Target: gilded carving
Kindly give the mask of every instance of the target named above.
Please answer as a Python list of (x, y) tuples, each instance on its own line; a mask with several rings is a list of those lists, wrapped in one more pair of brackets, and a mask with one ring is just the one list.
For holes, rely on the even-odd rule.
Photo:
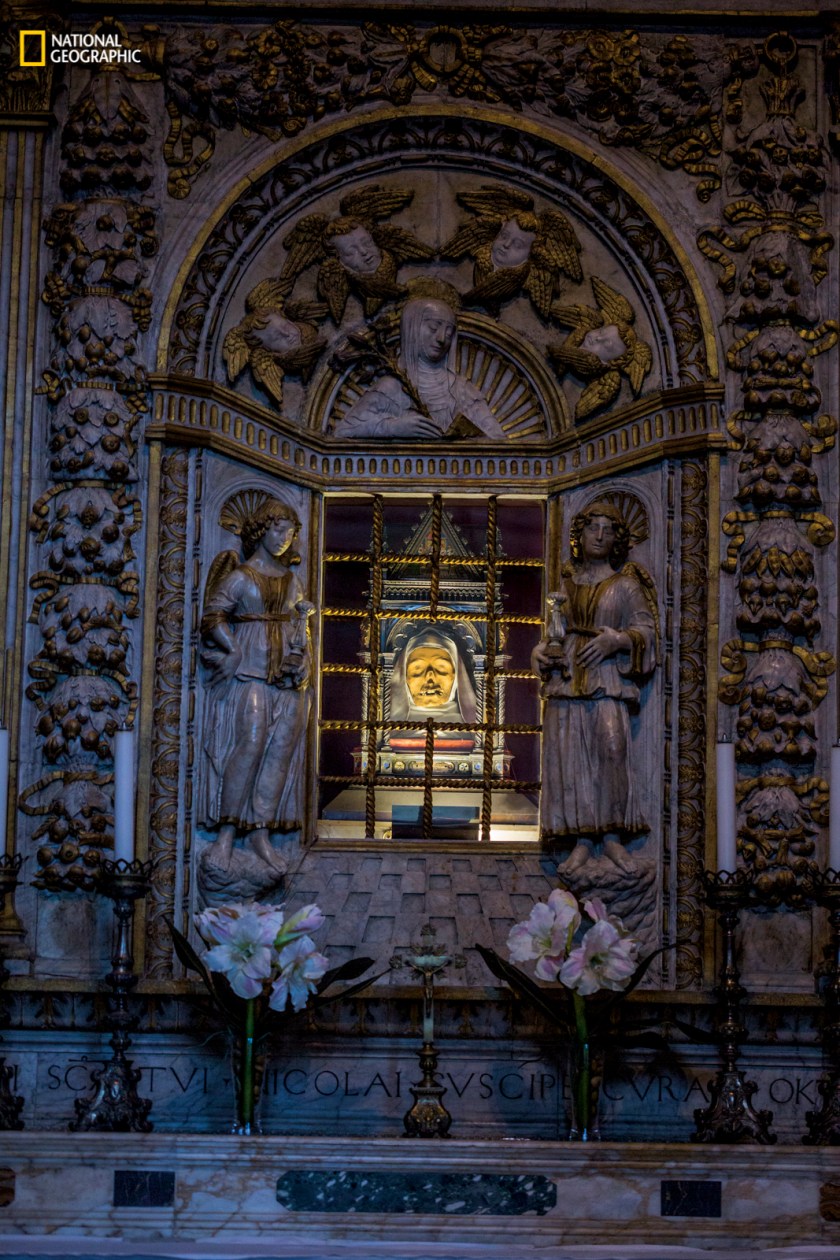
[(130, 677), (132, 666), (130, 620), (138, 615), (138, 584), (132, 538), (141, 525), (140, 500), (129, 491), (137, 476), (135, 426), (148, 405), (145, 370), (138, 358), (138, 338), (150, 325), (152, 295), (142, 284), (157, 246), (154, 210), (138, 200), (151, 183), (148, 122), (126, 77), (116, 68), (101, 68), (72, 102), (62, 136), (61, 188), (68, 201), (55, 206), (44, 221), (45, 238), (54, 255), (41, 295), (54, 320), (53, 350), (41, 389), (49, 404), (49, 467), (54, 482), (34, 504), (29, 525), (41, 549), (41, 564), (29, 583), (36, 593), (30, 619), (38, 625), (43, 645), (28, 665), (32, 681), (25, 692), (38, 711), (35, 726), (44, 763), (58, 768), (44, 790), (44, 780), (23, 790), (23, 809), (47, 816), (39, 831), (37, 885), (53, 890), (91, 888), (101, 856), (111, 845), (112, 812), (105, 807), (112, 736), (121, 722), (133, 720), (137, 689)]
[(652, 353), (649, 345), (639, 339), (634, 329), (635, 313), (627, 299), (599, 278), (593, 277), (591, 282), (598, 309), (581, 305), (567, 306), (556, 302), (551, 309), (552, 316), (559, 324), (573, 329), (563, 342), (549, 347), (549, 357), (561, 374), (571, 373), (586, 384), (575, 406), (575, 418), (581, 420), (613, 403), (620, 392), (622, 375), (628, 379), (634, 397), (639, 395), (652, 365)]
[(741, 195), (725, 207), (726, 226), (704, 230), (698, 238), (699, 249), (723, 268), (719, 284), (735, 297), (728, 313), (736, 334), (727, 352), (728, 367), (741, 375), (743, 407), (730, 418), (729, 430), (741, 450), (736, 495), (738, 507), (725, 515), (722, 528), (731, 538), (722, 568), (736, 575), (739, 596), (734, 618), (741, 637), (724, 644), (721, 700), (737, 706), (736, 755), (744, 772), (740, 781), (740, 854), (759, 876), (760, 892), (769, 899), (796, 898), (812, 873), (820, 811), (802, 823), (802, 802), (817, 754), (815, 710), (824, 697), (834, 664), (831, 654), (817, 649), (820, 597), (813, 549), (832, 542), (835, 528), (820, 510), (823, 500), (815, 457), (832, 446), (837, 425), (831, 416), (815, 416), (822, 402), (813, 361), (838, 342), (838, 322), (821, 317), (817, 289), (827, 272), (826, 256), (834, 244), (818, 204), (827, 180), (826, 152), (821, 138), (795, 120), (804, 92), (794, 69), (799, 55), (795, 39), (780, 31), (767, 39), (760, 52), (765, 74), (759, 85), (766, 118), (741, 135), (731, 153), (728, 186)]
[(481, 305), (498, 317), (502, 303), (525, 291), (544, 321), (548, 319), (552, 303), (561, 286), (561, 276), (578, 283), (583, 279), (579, 256), (581, 246), (567, 217), (555, 209), (536, 213), (533, 197), (509, 187), (483, 185), (479, 192), (459, 193), (456, 201), (477, 216), (460, 228), (441, 250), (441, 258), (456, 260), (468, 255), (474, 259), (474, 287), (462, 297), (466, 305)]
[(316, 363), (326, 345), (325, 339), (319, 335), (316, 320), (324, 316), (328, 309), (322, 304), (288, 302), (284, 295), (285, 285), (279, 281), (263, 281), (247, 297), (245, 318), (225, 335), (223, 351), (228, 378), (235, 381), (247, 366), (255, 380), (280, 408), (283, 403), (283, 381), (286, 374), (297, 375), (307, 383)]
[[(189, 729), (182, 734), (183, 641), (185, 630), (184, 585), (186, 563), (189, 457), (183, 448), (165, 452), (161, 462), (161, 508), (158, 527), (158, 573), (155, 606), (154, 691), (153, 701), (154, 723), (150, 784), (149, 857), (156, 862), (156, 876), (150, 891), (146, 915), (146, 966), (151, 977), (171, 977), (173, 961), (172, 940), (167, 921), (176, 915), (174, 903), (180, 834), (178, 824), (179, 800), (184, 791), (181, 779), (181, 759), (185, 756), (189, 765), (193, 758), (193, 737)], [(186, 857), (189, 853), (188, 838), (182, 846)]]

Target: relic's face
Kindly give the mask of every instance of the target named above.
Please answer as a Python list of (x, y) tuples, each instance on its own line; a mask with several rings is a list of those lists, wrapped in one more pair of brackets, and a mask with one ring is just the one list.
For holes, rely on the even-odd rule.
[(621, 356), (627, 349), (615, 324), (609, 324), (600, 328), (589, 330), (581, 341), (581, 348), (594, 354), (603, 362), (609, 362)]
[(491, 251), (491, 259), (494, 266), (510, 268), (518, 266), (528, 260), (535, 236), (534, 232), (523, 229), (514, 218), (504, 223), (495, 239)]
[(598, 515), (589, 519), (583, 529), (581, 538), (584, 557), (589, 560), (603, 559), (609, 556), (615, 541), (615, 524), (609, 517)]
[(332, 238), (332, 243), (343, 266), (350, 270), (363, 275), (370, 275), (377, 271), (382, 261), (382, 254), (368, 230), (360, 225), (349, 232)]
[(285, 519), (270, 522), (262, 540), (263, 546), (272, 557), (280, 558), (291, 544), (298, 532), (298, 528), (295, 522)]
[(413, 703), (418, 707), (432, 709), (441, 707), (448, 702), (455, 679), (455, 670), (453, 662), (447, 654), (439, 648), (432, 645), (413, 649), (409, 656), (406, 667), (406, 680)]
[(419, 335), (419, 348), (421, 357), (430, 362), (441, 362), (448, 354), (456, 328), (453, 314), (444, 303), (434, 303), (422, 316)]
[(267, 349), (281, 355), (293, 351), (299, 347), (302, 339), (300, 330), (297, 325), (279, 313), (273, 312), (269, 316), (264, 328), (260, 329), (257, 335), (262, 345)]

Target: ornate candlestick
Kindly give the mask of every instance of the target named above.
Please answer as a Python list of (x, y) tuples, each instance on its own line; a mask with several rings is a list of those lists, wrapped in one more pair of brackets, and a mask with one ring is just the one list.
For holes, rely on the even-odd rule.
[(447, 1089), (439, 1083), (437, 1076), (438, 1052), (434, 1044), (434, 977), (450, 965), (461, 967), (466, 966), (466, 959), (434, 951), (435, 928), (427, 923), (421, 930), (422, 945), (411, 946), (412, 954), (406, 959), (396, 956), (390, 960), (392, 968), (407, 966), (423, 977), (423, 1043), (419, 1053), (419, 1061), (422, 1074), (421, 1080), (409, 1088), (415, 1101), (404, 1117), (405, 1137), (448, 1137), (452, 1119), (441, 1100)]
[(821, 1079), (817, 1087), (822, 1099), (821, 1105), (815, 1110), (806, 1112), (807, 1133), (802, 1140), (806, 1145), (840, 1145), (840, 872), (830, 868), (815, 879), (813, 893), (816, 902), (829, 910), (831, 933), (831, 974), (823, 992), (824, 1014), (822, 1029), (822, 1043), (825, 1056), (829, 1064), (828, 1074)]
[(772, 1112), (757, 1111), (750, 1102), (758, 1086), (743, 1077), (738, 1064), (740, 1048), (747, 1034), (740, 1018), (740, 1005), (745, 992), (741, 985), (735, 959), (735, 937), (740, 911), (749, 902), (753, 882), (742, 868), (733, 872), (704, 872), (704, 886), (707, 902), (718, 914), (723, 937), (723, 956), (717, 993), (718, 1007), (716, 1022), (722, 1064), (710, 1086), (710, 1106), (694, 1111), (696, 1128), (691, 1140), (702, 1142), (775, 1144), (777, 1137), (771, 1132)]
[(94, 1073), (95, 1092), (91, 1100), (76, 1099), (77, 1117), (69, 1126), (72, 1131), (85, 1130), (150, 1132), (153, 1126), (147, 1117), (152, 1105), (150, 1100), (139, 1098), (136, 1088), (140, 1075), (125, 1055), (130, 1043), (129, 1031), (136, 1021), (128, 1010), (128, 996), (137, 983), (133, 957), (133, 929), (136, 900), (147, 895), (154, 862), (131, 861), (106, 861), (102, 863), (104, 893), (114, 901), (115, 941), (111, 960), (113, 969), (105, 979), (114, 994), (108, 1019), (111, 1032), (112, 1057), (105, 1067)]
[[(11, 1087), (14, 1076), (14, 1069), (5, 1065), (5, 1057), (0, 1056), (0, 1131), (24, 1129), (24, 1124), (20, 1116), (24, 1101), (22, 1096), (13, 1094)], [(19, 881), (19, 875), (23, 859), (21, 854), (3, 854), (0, 858), (0, 914), (5, 907), (5, 897), (12, 894)], [(11, 974), (6, 967), (4, 959), (0, 953), (0, 986), (4, 985)], [(4, 1027), (9, 1023), (4, 1004), (0, 1009), (0, 1022)]]

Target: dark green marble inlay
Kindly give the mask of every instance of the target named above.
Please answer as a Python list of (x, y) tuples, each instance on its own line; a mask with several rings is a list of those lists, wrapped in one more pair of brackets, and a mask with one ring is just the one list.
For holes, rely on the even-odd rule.
[(546, 1177), (458, 1173), (317, 1171), (295, 1170), (286, 1173), (277, 1181), (277, 1201), (289, 1211), (341, 1213), (354, 1212), (459, 1215), (545, 1215), (557, 1202), (557, 1186)]

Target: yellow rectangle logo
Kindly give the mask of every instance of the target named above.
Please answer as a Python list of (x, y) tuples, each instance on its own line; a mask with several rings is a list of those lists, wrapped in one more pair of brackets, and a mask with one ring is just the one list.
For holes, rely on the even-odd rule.
[[(44, 67), (46, 63), (46, 30), (20, 30), (20, 67)], [(27, 58), (27, 41), (38, 40), (39, 60)], [(32, 45), (30, 41), (28, 51), (32, 53)]]

